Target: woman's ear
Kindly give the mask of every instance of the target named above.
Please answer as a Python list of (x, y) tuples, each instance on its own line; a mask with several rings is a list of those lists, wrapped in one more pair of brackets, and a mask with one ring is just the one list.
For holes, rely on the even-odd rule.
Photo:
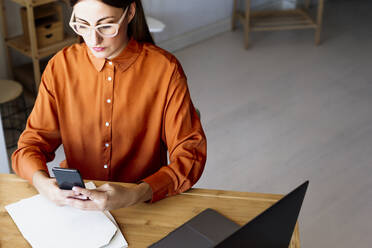
[(131, 22), (135, 15), (136, 11), (136, 3), (134, 2), (132, 2), (129, 7), (128, 23), (129, 24)]

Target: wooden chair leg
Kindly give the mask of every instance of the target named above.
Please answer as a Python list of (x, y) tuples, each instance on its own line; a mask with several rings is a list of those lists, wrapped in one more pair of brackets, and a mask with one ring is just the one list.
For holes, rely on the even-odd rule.
[(324, 0), (318, 0), (317, 20), (317, 26), (315, 34), (315, 45), (319, 45), (321, 40), (320, 39), (321, 32), (322, 26), (323, 15), (324, 5)]
[(250, 0), (246, 0), (245, 3), (246, 4), (245, 9), (245, 13), (244, 30), (244, 37), (245, 49), (248, 49), (249, 45), (249, 41), (250, 23)]
[(305, 0), (305, 7), (308, 9), (310, 6), (311, 0)]
[(232, 18), (231, 28), (233, 32), (236, 28), (237, 16), (237, 10), (238, 12), (237, 8), (238, 0), (234, 0), (233, 3)]

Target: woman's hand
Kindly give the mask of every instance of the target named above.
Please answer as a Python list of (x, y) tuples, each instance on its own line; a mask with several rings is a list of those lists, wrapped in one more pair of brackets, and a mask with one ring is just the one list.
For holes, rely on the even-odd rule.
[(34, 173), (33, 178), (33, 184), (34, 186), (40, 194), (47, 198), (59, 206), (68, 205), (68, 199), (71, 197), (77, 197), (74, 192), (75, 191), (69, 190), (62, 190), (59, 188), (55, 178), (49, 178), (48, 174), (44, 171), (38, 171)]
[(145, 201), (150, 200), (152, 196), (152, 192), (151, 188), (148, 184), (144, 182), (131, 188), (124, 187), (116, 184), (107, 183), (95, 189), (91, 190), (78, 187), (73, 187), (73, 190), (76, 195), (80, 194), (87, 197), (87, 200), (73, 199), (71, 198), (67, 199), (67, 204), (74, 207), (84, 210), (96, 210), (100, 211), (111, 210), (131, 206), (137, 203)]

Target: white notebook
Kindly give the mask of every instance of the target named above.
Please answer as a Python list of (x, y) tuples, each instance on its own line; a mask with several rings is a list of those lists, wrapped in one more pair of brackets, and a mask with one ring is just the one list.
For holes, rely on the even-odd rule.
[[(109, 212), (93, 211), (85, 211), (67, 206), (59, 207), (39, 194), (30, 198), (24, 199), (18, 202), (4, 206), (8, 212), (24, 237), (28, 241), (32, 247), (38, 248), (63, 247), (108, 247), (116, 248), (127, 247), (127, 243), (120, 231), (114, 219)], [(94, 184), (88, 183), (87, 188), (95, 188)]]

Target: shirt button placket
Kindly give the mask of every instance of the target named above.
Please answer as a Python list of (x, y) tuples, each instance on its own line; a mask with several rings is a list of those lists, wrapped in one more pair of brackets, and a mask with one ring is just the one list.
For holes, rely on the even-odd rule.
[(109, 66), (108, 70), (109, 72), (108, 76), (106, 73), (106, 79), (108, 83), (110, 83), (107, 89), (106, 96), (107, 97), (105, 101), (105, 109), (107, 109), (108, 119), (105, 123), (105, 125), (107, 129), (107, 133), (104, 145), (105, 149), (105, 154), (104, 159), (105, 159), (103, 167), (106, 171), (107, 179), (110, 177), (109, 166), (111, 162), (111, 147), (110, 145), (112, 137), (111, 138), (112, 128), (112, 124), (111, 126), (112, 118), (112, 106), (113, 100), (112, 102), (113, 89), (114, 85), (113, 84), (113, 77), (114, 69), (112, 61), (108, 61)]

